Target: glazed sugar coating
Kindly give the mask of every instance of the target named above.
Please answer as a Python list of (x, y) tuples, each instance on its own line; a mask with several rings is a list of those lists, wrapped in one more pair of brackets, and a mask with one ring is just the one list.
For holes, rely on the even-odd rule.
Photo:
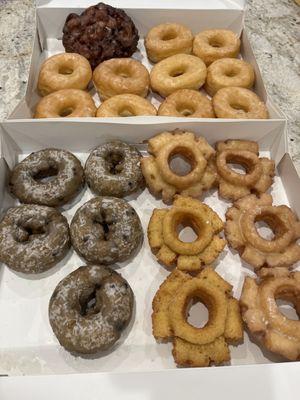
[[(63, 205), (71, 201), (81, 189), (84, 183), (84, 176), (83, 169), (79, 160), (70, 152), (53, 148), (49, 148), (32, 153), (21, 162), (15, 166), (12, 171), (9, 184), (11, 191), (21, 202), (26, 203), (45, 205), (54, 207)], [(44, 183), (42, 179), (48, 177), (51, 179)]]
[(37, 205), (23, 205), (9, 209), (0, 224), (0, 260), (10, 268), (16, 271), (26, 273), (40, 273), (49, 269), (61, 260), (65, 255), (70, 245), (69, 230), (68, 224), (66, 218), (54, 208)]
[(138, 150), (134, 147), (120, 141), (113, 141), (99, 146), (91, 152), (86, 162), (85, 169), (85, 175), (87, 184), (96, 194), (105, 196), (122, 197), (134, 192), (143, 186), (144, 182), (140, 166), (140, 162), (141, 156)]
[(118, 9), (103, 3), (100, 3), (85, 10), (79, 15), (74, 13), (69, 14), (63, 28), (63, 42), (66, 52), (72, 52), (81, 54), (88, 59), (93, 70), (100, 62), (109, 59), (119, 57), (129, 57), (136, 51), (139, 38), (138, 32), (134, 24), (131, 19), (122, 9)]
[(90, 354), (109, 349), (114, 345), (119, 338), (131, 319), (134, 301), (134, 295), (127, 281), (121, 275), (107, 267), (97, 265), (91, 265), (78, 268), (63, 279), (56, 287), (51, 297), (49, 305), (49, 320), (54, 333), (62, 346), (71, 352), (75, 352), (85, 354)]
[(77, 210), (72, 220), (70, 228), (71, 238), (73, 246), (77, 253), (90, 263), (101, 264), (107, 265), (128, 260), (137, 249), (141, 243), (143, 238), (143, 233), (140, 220), (134, 209), (124, 200), (112, 197), (95, 197), (87, 202)]

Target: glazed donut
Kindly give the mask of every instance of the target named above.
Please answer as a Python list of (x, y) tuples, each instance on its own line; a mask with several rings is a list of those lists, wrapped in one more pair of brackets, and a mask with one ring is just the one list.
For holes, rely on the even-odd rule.
[(251, 333), (269, 350), (280, 355), (289, 360), (299, 360), (300, 356), (300, 321), (290, 319), (282, 314), (276, 303), (276, 299), (280, 299), (292, 302), (300, 319), (300, 272), (295, 272), (282, 277), (269, 277), (257, 283), (253, 278), (247, 277), (245, 279), (240, 301), (243, 318)]
[(49, 321), (55, 335), (62, 346), (68, 351), (85, 354), (90, 354), (109, 349), (115, 344), (130, 321), (132, 316), (134, 300), (134, 295), (128, 283), (121, 275), (109, 268), (100, 265), (82, 266), (71, 273), (62, 280), (55, 289), (51, 297), (49, 305)]
[(204, 87), (207, 93), (212, 96), (220, 89), (226, 87), (242, 87), (250, 89), (253, 86), (255, 78), (254, 70), (252, 65), (242, 60), (230, 58), (223, 58), (213, 62), (207, 69), (207, 79)]
[(41, 67), (38, 80), (38, 90), (41, 95), (45, 96), (53, 92), (64, 89), (86, 89), (92, 77), (92, 70), (88, 61), (85, 57), (75, 53), (62, 53), (52, 56), (44, 61)]
[(191, 30), (180, 24), (174, 23), (165, 23), (154, 27), (149, 31), (145, 39), (145, 46), (147, 53), (148, 58), (155, 63), (163, 59), (176, 54), (190, 54), (192, 50), (193, 40), (193, 35)]
[(66, 117), (70, 118), (81, 117), (94, 117), (97, 109), (93, 100), (90, 94), (82, 90), (76, 89), (64, 89), (52, 93), (42, 98), (37, 104), (35, 113), (34, 118), (57, 118)]
[(197, 56), (202, 59), (207, 66), (216, 60), (223, 58), (235, 58), (238, 56), (241, 42), (235, 33), (229, 30), (217, 29), (211, 29), (199, 33), (195, 36), (193, 44), (193, 53)]
[(213, 106), (215, 113), (218, 118), (245, 119), (265, 119), (269, 118), (268, 110), (266, 106), (255, 93), (248, 89), (239, 87), (226, 87), (221, 89), (216, 93), (212, 99)]
[(202, 60), (194, 56), (185, 54), (177, 54), (161, 61), (153, 67), (150, 73), (151, 88), (165, 98), (179, 89), (199, 89), (204, 84), (206, 77), (206, 67)]
[(97, 66), (93, 73), (93, 81), (100, 98), (104, 100), (119, 94), (134, 94), (142, 97), (146, 97), (148, 93), (150, 82), (149, 73), (145, 66), (143, 66), (140, 62), (130, 58), (117, 58), (115, 59), (107, 60)]
[(168, 96), (160, 106), (158, 110), (158, 115), (163, 116), (190, 117), (188, 118), (214, 118), (214, 113), (211, 101), (207, 97), (201, 93), (195, 90), (186, 89), (182, 89), (175, 92)]
[(0, 260), (13, 270), (20, 272), (37, 274), (45, 271), (49, 269), (59, 262), (66, 254), (70, 246), (69, 229), (66, 218), (59, 212), (53, 208), (37, 205), (23, 205), (9, 209), (0, 224)]
[(147, 100), (139, 96), (132, 94), (123, 94), (114, 96), (103, 102), (97, 110), (96, 117), (125, 117), (136, 116), (157, 115), (157, 111), (155, 107)]
[[(21, 162), (15, 166), (11, 173), (10, 182), (10, 190), (21, 202), (26, 203), (46, 205), (55, 207), (60, 206), (72, 200), (77, 194), (82, 187), (84, 182), (84, 176), (83, 169), (79, 160), (71, 153), (65, 150), (53, 149), (45, 149), (32, 153)], [(41, 181), (43, 178), (51, 178), (46, 182)]]
[(101, 264), (106, 265), (124, 261), (130, 258), (137, 249), (141, 243), (143, 238), (143, 232), (140, 220), (134, 209), (124, 200), (112, 197), (95, 197), (87, 202), (77, 210), (72, 220), (70, 227), (71, 241), (76, 252), (90, 263)]
[(99, 146), (92, 151), (87, 160), (85, 166), (85, 176), (87, 184), (96, 194), (105, 196), (122, 197), (126, 196), (142, 187), (144, 183), (143, 177), (140, 166), (140, 162), (141, 156), (139, 152), (135, 147), (116, 140)]

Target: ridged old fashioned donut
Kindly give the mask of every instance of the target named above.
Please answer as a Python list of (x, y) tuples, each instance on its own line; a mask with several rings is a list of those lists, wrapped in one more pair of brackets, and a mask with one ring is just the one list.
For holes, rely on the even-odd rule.
[(175, 92), (168, 96), (160, 106), (158, 111), (158, 115), (163, 116), (190, 117), (188, 118), (213, 118), (215, 117), (211, 101), (204, 95), (198, 91), (194, 90), (186, 89), (182, 89)]
[(75, 53), (63, 53), (52, 56), (44, 61), (41, 67), (38, 80), (38, 88), (39, 92), (43, 97), (53, 92), (64, 89), (86, 89), (92, 77), (92, 70), (88, 61), (85, 57)]
[(90, 94), (82, 90), (76, 89), (64, 89), (52, 93), (42, 98), (38, 103), (36, 107), (34, 118), (59, 118), (66, 117), (70, 118), (81, 117), (94, 117), (97, 109), (95, 105), (94, 101)]
[(113, 96), (121, 94), (134, 94), (142, 97), (146, 97), (148, 93), (150, 82), (149, 73), (145, 66), (140, 62), (130, 58), (117, 58), (115, 59), (107, 60), (100, 64), (93, 72), (93, 81), (96, 88), (101, 99), (105, 100)]
[(197, 57), (185, 54), (179, 54), (167, 58), (161, 61), (154, 66), (150, 73), (151, 86), (154, 91), (158, 93), (163, 97), (167, 97), (168, 96), (177, 90), (182, 89), (199, 89), (205, 82), (207, 72), (204, 62)]
[(254, 70), (252, 65), (242, 60), (231, 58), (223, 58), (213, 62), (207, 69), (207, 79), (205, 85), (205, 89), (208, 94), (212, 96), (220, 89), (226, 87), (242, 87), (250, 89), (253, 86), (255, 78)]
[(210, 30), (206, 30), (197, 34), (194, 39), (193, 46), (193, 53), (204, 61), (207, 66), (216, 60), (222, 58), (235, 58), (238, 56), (240, 48), (240, 41), (236, 34), (230, 30), (218, 29), (212, 29)]
[(145, 46), (147, 53), (148, 58), (155, 63), (163, 59), (176, 54), (190, 54), (192, 50), (193, 39), (193, 35), (190, 29), (187, 28), (183, 25), (175, 23), (166, 23), (155, 26), (148, 33), (145, 39)]
[(132, 94), (120, 94), (112, 97), (103, 102), (97, 110), (96, 117), (120, 117), (143, 116), (153, 116), (157, 115), (157, 111), (155, 107), (147, 100), (139, 96)]
[(213, 106), (215, 113), (218, 118), (245, 119), (265, 119), (269, 118), (268, 110), (264, 103), (255, 93), (248, 89), (239, 87), (226, 87), (219, 90), (214, 96), (212, 100)]

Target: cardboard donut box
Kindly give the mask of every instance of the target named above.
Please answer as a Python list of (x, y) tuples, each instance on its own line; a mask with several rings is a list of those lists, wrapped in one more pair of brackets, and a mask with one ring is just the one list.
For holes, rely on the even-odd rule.
[[(154, 208), (166, 207), (161, 201), (156, 199), (146, 190), (126, 198), (139, 214), (145, 235), (142, 247), (134, 258), (118, 267), (118, 271), (130, 284), (135, 295), (134, 317), (121, 342), (113, 350), (98, 357), (81, 357), (70, 354), (60, 346), (51, 329), (48, 319), (48, 301), (57, 283), (69, 273), (85, 263), (73, 250), (55, 267), (37, 277), (25, 277), (1, 265), (0, 270), (0, 376), (0, 389), (24, 398), (51, 398), (62, 390), (68, 390), (74, 398), (83, 398), (84, 394), (94, 394), (92, 387), (101, 387), (104, 393), (112, 398), (141, 399), (160, 399), (160, 392), (153, 389), (153, 385), (159, 385), (169, 398), (182, 398), (184, 385), (188, 385), (192, 397), (197, 394), (197, 381), (201, 384), (202, 395), (219, 395), (231, 385), (235, 385), (234, 398), (252, 399), (255, 393), (265, 399), (293, 398), (298, 386), (295, 382), (299, 368), (297, 363), (285, 363), (252, 341), (246, 331), (244, 343), (231, 349), (231, 362), (226, 366), (194, 369), (176, 368), (171, 352), (171, 344), (157, 344), (152, 334), (151, 317), (153, 296), (169, 273), (151, 254), (146, 235), (148, 222)], [(241, 56), (254, 66), (256, 75), (255, 92), (266, 102), (270, 115), (269, 120), (240, 120), (158, 117), (47, 119), (36, 120), (31, 117), (38, 98), (36, 89), (38, 72), (42, 61), (51, 55), (64, 50), (61, 43), (63, 23), (70, 12), (78, 12), (95, 2), (79, 0), (70, 2), (54, 1), (38, 1), (36, 13), (37, 27), (26, 95), (7, 120), (1, 124), (0, 169), (0, 206), (2, 215), (8, 208), (17, 204), (8, 191), (7, 181), (10, 169), (31, 152), (49, 147), (55, 147), (71, 151), (84, 163), (91, 149), (109, 140), (118, 139), (137, 146), (143, 154), (147, 154), (145, 141), (158, 133), (178, 128), (205, 137), (212, 146), (216, 141), (234, 138), (257, 141), (262, 155), (270, 156), (276, 162), (276, 176), (270, 192), (274, 198), (274, 204), (288, 204), (300, 217), (300, 180), (288, 152), (286, 122), (283, 115), (268, 97), (244, 27), (245, 1), (202, 0), (183, 2), (167, 0), (163, 2), (155, 0), (141, 4), (136, 0), (109, 1), (111, 5), (125, 9), (136, 25), (140, 33), (139, 58), (149, 68), (142, 39), (150, 28), (160, 23), (174, 21), (190, 27), (194, 33), (211, 28), (228, 28), (241, 35), (242, 45)], [(234, 286), (234, 296), (239, 297), (245, 275), (254, 275), (249, 266), (242, 262), (238, 254), (226, 247), (215, 263), (216, 271)], [(219, 198), (216, 189), (204, 195), (203, 201), (214, 209), (223, 220), (229, 203)], [(70, 222), (77, 208), (94, 196), (86, 187), (74, 202), (60, 209)], [(43, 384), (52, 385), (49, 393), (41, 392)], [(151, 94), (149, 98), (155, 105), (161, 99)], [(21, 388), (35, 386), (35, 390), (27, 394)], [(258, 383), (255, 387), (247, 380), (251, 376)], [(195, 324), (200, 320), (196, 311), (192, 317)], [(284, 380), (285, 386), (276, 385), (276, 379)], [(274, 384), (277, 388), (276, 395), (270, 389)], [(124, 378), (130, 386), (124, 391)], [(245, 391), (245, 386), (251, 388), (251, 392)], [(95, 100), (99, 101), (97, 94), (93, 93)], [(213, 384), (216, 378), (220, 384)]]

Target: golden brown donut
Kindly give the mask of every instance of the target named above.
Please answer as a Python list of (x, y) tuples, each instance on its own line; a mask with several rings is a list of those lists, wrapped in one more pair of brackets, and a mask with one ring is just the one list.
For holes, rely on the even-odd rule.
[(150, 73), (151, 86), (153, 90), (161, 95), (161, 96), (166, 97), (177, 90), (182, 89), (199, 89), (204, 84), (206, 77), (206, 67), (202, 60), (192, 55), (183, 54), (179, 54), (167, 58), (161, 61), (154, 66)]
[(92, 77), (92, 70), (90, 64), (86, 58), (76, 53), (62, 53), (52, 56), (44, 61), (41, 67), (38, 80), (38, 90), (41, 95), (45, 96), (53, 92), (64, 89), (86, 89)]
[(193, 40), (193, 36), (191, 30), (183, 25), (175, 23), (164, 23), (166, 24), (161, 24), (154, 27), (149, 31), (145, 39), (145, 46), (147, 53), (148, 58), (155, 63), (163, 59), (176, 54), (190, 54), (192, 50)]
[(222, 58), (235, 58), (238, 56), (240, 48), (240, 41), (236, 34), (230, 30), (220, 29), (212, 29), (201, 32), (195, 36), (193, 44), (193, 53), (204, 61), (207, 66), (216, 60)]
[(175, 92), (168, 96), (160, 106), (158, 110), (158, 115), (163, 116), (189, 117), (192, 118), (213, 118), (215, 117), (211, 101), (204, 95), (198, 91), (189, 89), (182, 89)]
[(150, 83), (149, 72), (140, 62), (130, 58), (115, 58), (103, 62), (97, 66), (93, 73), (93, 81), (96, 88), (101, 99), (105, 100), (116, 95), (123, 94), (134, 94), (142, 97), (146, 97), (148, 92)]
[(216, 93), (212, 99), (213, 107), (217, 118), (246, 119), (265, 119), (269, 118), (268, 110), (264, 103), (255, 93), (248, 89), (239, 87), (226, 87), (221, 89)]
[(70, 118), (75, 117), (94, 117), (96, 112), (96, 107), (92, 98), (89, 93), (82, 90), (76, 89), (64, 89), (52, 93), (44, 97), (38, 102), (35, 113), (34, 118), (57, 118), (66, 117)]
[(210, 96), (212, 96), (220, 89), (224, 87), (242, 87), (250, 89), (253, 86), (255, 78), (254, 70), (251, 64), (239, 59), (229, 58), (223, 58), (213, 62), (207, 69), (207, 78), (205, 86), (205, 89)]
[(131, 94), (120, 94), (112, 97), (103, 102), (97, 110), (96, 117), (125, 117), (136, 116), (157, 115), (157, 111), (155, 107), (147, 100), (139, 96)]

